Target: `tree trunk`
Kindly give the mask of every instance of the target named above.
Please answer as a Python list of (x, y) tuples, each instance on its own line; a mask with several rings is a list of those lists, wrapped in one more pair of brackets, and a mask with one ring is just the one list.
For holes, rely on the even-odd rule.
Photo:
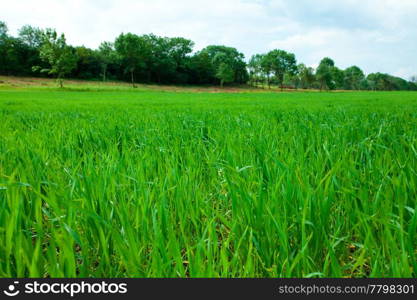
[(131, 72), (131, 81), (133, 88), (137, 87), (135, 86), (134, 77), (134, 73), (132, 69)]
[(60, 88), (63, 88), (63, 79), (59, 76), (58, 75), (57, 80), (59, 84)]
[(224, 85), (224, 81), (222, 80), (221, 79), (220, 84), (220, 85), (222, 89)]
[(106, 75), (107, 67), (104, 67), (103, 70), (103, 82), (107, 81), (106, 80)]

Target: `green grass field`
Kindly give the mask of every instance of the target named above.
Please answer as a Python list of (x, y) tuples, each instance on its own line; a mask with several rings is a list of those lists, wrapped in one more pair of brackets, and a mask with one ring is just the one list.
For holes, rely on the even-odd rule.
[(122, 88), (105, 88), (73, 85), (70, 89), (60, 90), (49, 87), (0, 87), (0, 277), (328, 277), (417, 277), (417, 92), (291, 93), (262, 92), (214, 93), (182, 90), (174, 91)]

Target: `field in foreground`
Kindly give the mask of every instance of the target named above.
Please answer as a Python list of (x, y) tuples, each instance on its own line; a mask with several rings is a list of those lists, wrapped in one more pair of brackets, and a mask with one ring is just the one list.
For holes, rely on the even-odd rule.
[(49, 88), (20, 88), (5, 87), (0, 90), (0, 277), (242, 277), (417, 277), (417, 93), (245, 93), (233, 94), (137, 90), (57, 90)]

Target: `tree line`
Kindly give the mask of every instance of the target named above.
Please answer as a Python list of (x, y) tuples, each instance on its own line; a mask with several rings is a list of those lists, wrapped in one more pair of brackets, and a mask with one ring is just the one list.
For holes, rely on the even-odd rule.
[(388, 74), (374, 73), (367, 75), (356, 65), (343, 70), (338, 68), (332, 58), (324, 58), (316, 69), (298, 63), (294, 54), (276, 49), (264, 54), (253, 55), (247, 63), (244, 55), (235, 48), (221, 45), (212, 45), (193, 53), (194, 41), (180, 37), (161, 37), (153, 34), (141, 35), (130, 33), (122, 33), (112, 42), (102, 42), (97, 50), (81, 46), (75, 47), (67, 44), (64, 34), (59, 35), (54, 29), (42, 29), (28, 25), (23, 26), (16, 37), (10, 35), (6, 24), (0, 21), (0, 74), (18, 76), (43, 76), (56, 78), (62, 87), (64, 78), (96, 80), (116, 80), (129, 81), (134, 86), (138, 83), (218, 85), (231, 84), (249, 84), (257, 87), (270, 88), (275, 85), (280, 88), (332, 90), (336, 89), (357, 90), (417, 90), (417, 78), (413, 77), (409, 81)]

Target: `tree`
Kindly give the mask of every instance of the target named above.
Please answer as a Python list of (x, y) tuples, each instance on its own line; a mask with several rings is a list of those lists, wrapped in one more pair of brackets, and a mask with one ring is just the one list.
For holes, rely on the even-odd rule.
[(8, 28), (5, 22), (1, 21), (0, 22), (0, 42), (6, 38), (7, 37), (8, 29)]
[(43, 42), (43, 32), (40, 28), (36, 27), (33, 27), (29, 25), (26, 25), (19, 29), (19, 37), (22, 41), (24, 43), (30, 47), (31, 48), (36, 48), (34, 49), (40, 48)]
[(58, 36), (54, 30), (45, 30), (28, 25), (23, 26), (18, 32), (17, 38), (9, 33), (6, 23), (0, 21), (0, 75), (29, 76), (39, 71), (55, 76), (62, 86), (64, 77), (87, 79), (101, 79), (105, 81), (109, 78), (130, 81), (135, 88), (135, 82), (190, 84), (224, 84), (230, 82), (241, 84), (248, 83), (256, 86), (267, 83), (270, 89), (272, 83), (278, 83), (282, 90), (285, 86), (305, 88), (336, 89), (389, 90), (417, 90), (417, 75), (406, 80), (387, 74), (378, 73), (370, 74), (366, 77), (363, 71), (355, 65), (343, 71), (337, 67), (331, 58), (323, 58), (315, 73), (312, 68), (301, 64), (296, 67), (295, 55), (281, 50), (274, 50), (266, 54), (254, 54), (246, 65), (244, 55), (235, 48), (219, 45), (212, 45), (192, 54), (194, 45), (193, 41), (180, 37), (163, 37), (152, 34), (140, 35), (130, 33), (118, 35), (114, 43), (104, 42), (95, 50), (83, 46), (75, 47), (66, 44), (64, 35)]
[(409, 89), (415, 91), (417, 90), (417, 75), (413, 75), (415, 76), (411, 76), (409, 83)]
[(231, 47), (212, 45), (201, 50), (201, 53), (206, 53), (211, 60), (212, 68), (215, 72), (214, 71), (215, 79), (219, 77), (215, 76), (218, 72), (221, 64), (224, 63), (228, 65), (233, 71), (233, 82), (238, 83), (246, 83), (248, 79), (248, 76), (243, 54), (237, 51), (237, 49)]
[(0, 74), (22, 76), (32, 75), (32, 65), (40, 64), (39, 53), (38, 49), (28, 46), (22, 38), (18, 38), (8, 35), (8, 30), (7, 26), (4, 22), (0, 22)]
[(35, 66), (32, 68), (36, 71), (39, 70), (44, 73), (47, 73), (56, 77), (59, 84), (62, 89), (63, 85), (63, 80), (65, 76), (73, 70), (76, 66), (76, 61), (77, 59), (72, 50), (66, 43), (65, 35), (61, 34), (59, 37), (56, 31), (51, 29), (47, 29), (43, 34), (43, 40), (42, 45), (40, 49), (40, 59), (50, 66), (47, 68), (43, 68), (43, 69), (39, 66)]
[(331, 89), (343, 89), (344, 87), (344, 71), (335, 66), (334, 65), (331, 69), (331, 73), (332, 81), (333, 86), (331, 86)]
[(7, 34), (8, 30), (7, 26), (5, 22), (0, 21), (0, 74), (6, 74), (7, 56), (8, 46), (7, 44), (8, 36)]
[(176, 38), (165, 38), (167, 39), (168, 49), (168, 53), (169, 55), (175, 62), (177, 70), (183, 69), (185, 66), (187, 57), (192, 51), (195, 43), (190, 40), (184, 38), (178, 37), (174, 37)]
[(105, 82), (107, 77), (107, 72), (109, 64), (114, 63), (116, 60), (116, 53), (114, 48), (114, 44), (109, 42), (102, 42), (99, 47), (98, 52), (98, 56), (99, 58), (103, 82)]
[(145, 59), (146, 68), (144, 73), (148, 81), (156, 81), (159, 83), (186, 83), (188, 80), (188, 70), (190, 59), (189, 55), (192, 51), (194, 44), (192, 41), (184, 38), (177, 37), (173, 38), (156, 36), (156, 35), (151, 34), (142, 36), (147, 46), (150, 51)]
[(144, 74), (146, 74), (146, 80), (150, 82), (151, 81), (155, 81), (161, 83), (164, 81), (170, 81), (170, 79), (176, 76), (176, 64), (174, 60), (169, 53), (169, 38), (164, 38), (151, 34), (142, 36), (145, 42), (146, 46), (150, 51), (147, 56), (144, 60), (146, 67), (144, 70)]
[(149, 56), (150, 50), (147, 46), (144, 38), (131, 33), (123, 34), (123, 33), (115, 40), (115, 47), (117, 52), (123, 61), (125, 68), (125, 72), (129, 72), (130, 74), (132, 86), (135, 87), (135, 77), (134, 79), (135, 70), (139, 67), (145, 67), (145, 58)]
[(344, 87), (345, 89), (354, 90), (359, 90), (363, 81), (365, 78), (364, 72), (358, 67), (357, 66), (353, 66), (348, 68), (344, 71)]
[(265, 76), (267, 80), (267, 84), (269, 89), (271, 88), (271, 82), (270, 78), (272, 70), (272, 57), (268, 55), (263, 55), (261, 59), (261, 67), (262, 71)]
[(249, 76), (251, 83), (255, 85), (256, 86), (260, 78), (261, 80), (262, 74), (262, 66), (261, 66), (263, 55), (259, 54), (257, 54), (252, 56), (248, 64)]
[(310, 88), (315, 80), (314, 71), (314, 69), (310, 67), (308, 67), (304, 64), (299, 64), (297, 68), (298, 68), (298, 75), (300, 83), (301, 88), (303, 89)]
[(393, 76), (388, 74), (378, 73), (372, 73), (367, 76), (366, 80), (370, 83), (372, 83), (372, 86), (373, 90), (389, 90), (387, 91), (394, 90), (414, 90), (416, 86), (413, 84), (401, 78)]
[(298, 74), (285, 73), (282, 85), (286, 87), (287, 88), (292, 88), (297, 89), (300, 87), (301, 83), (300, 79), (298, 75)]
[(84, 46), (74, 47), (73, 50), (76, 55), (77, 61), (77, 65), (75, 71), (71, 74), (78, 78), (84, 79), (95, 78), (99, 78), (101, 70), (100, 65), (100, 59), (97, 52), (91, 49)]
[(211, 83), (215, 77), (215, 70), (210, 57), (208, 53), (200, 51), (191, 57), (188, 63), (187, 67), (187, 71), (189, 75), (189, 82), (195, 84), (204, 84)]
[(287, 52), (283, 50), (271, 50), (267, 55), (268, 59), (268, 63), (270, 63), (270, 67), (275, 76), (277, 81), (280, 86), (281, 90), (283, 90), (284, 75), (288, 73), (290, 76), (294, 76), (297, 72), (297, 67), (295, 55)]
[(316, 74), (317, 80), (319, 81), (320, 85), (320, 91), (324, 88), (330, 89), (334, 89), (335, 85), (332, 74), (335, 64), (333, 60), (329, 58), (325, 57), (327, 58), (322, 59), (317, 69)]
[(233, 82), (234, 80), (234, 73), (233, 69), (229, 64), (222, 62), (219, 66), (217, 71), (216, 76), (220, 81), (221, 88), (222, 87), (223, 87), (225, 82), (226, 83)]
[(226, 53), (222, 52), (217, 52), (212, 61), (215, 66), (216, 70), (216, 75), (215, 73), (216, 78), (220, 80), (220, 86), (223, 87), (224, 83), (226, 83), (233, 82), (235, 78), (235, 75), (233, 67), (232, 68), (233, 63), (232, 59)]
[(188, 75), (187, 70), (188, 64), (190, 60), (190, 56), (189, 56), (192, 52), (194, 46), (194, 42), (190, 40), (180, 37), (176, 37), (172, 38), (167, 38), (168, 50), (168, 55), (169, 59), (173, 61), (174, 65), (174, 72), (169, 78), (172, 82), (179, 83), (186, 83), (188, 80)]

